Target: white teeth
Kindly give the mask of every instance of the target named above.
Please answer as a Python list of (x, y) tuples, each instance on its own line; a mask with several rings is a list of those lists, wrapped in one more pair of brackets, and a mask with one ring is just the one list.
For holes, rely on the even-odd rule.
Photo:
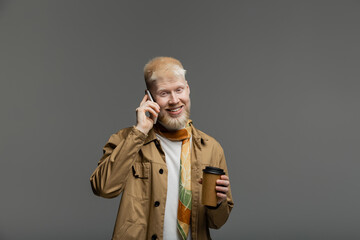
[(174, 109), (170, 109), (171, 112), (175, 112), (179, 110), (180, 110), (181, 107)]

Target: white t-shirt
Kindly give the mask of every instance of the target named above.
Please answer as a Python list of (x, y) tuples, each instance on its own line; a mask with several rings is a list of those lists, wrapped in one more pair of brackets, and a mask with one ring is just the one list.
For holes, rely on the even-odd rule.
[[(157, 134), (156, 135), (160, 141), (161, 146), (164, 152), (168, 171), (167, 191), (167, 195), (165, 208), (164, 227), (164, 233), (163, 231), (164, 240), (180, 240), (182, 239), (178, 230), (177, 229), (177, 213), (178, 209), (179, 189), (180, 165), (180, 157), (181, 153), (182, 141), (171, 141), (164, 137)], [(191, 240), (191, 227), (187, 239), (187, 240)], [(192, 140), (190, 137), (190, 144)]]

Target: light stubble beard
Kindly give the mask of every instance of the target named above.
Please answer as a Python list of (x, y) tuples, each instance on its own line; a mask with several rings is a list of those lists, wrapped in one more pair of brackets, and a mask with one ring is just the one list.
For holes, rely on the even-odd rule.
[(184, 110), (180, 116), (175, 118), (172, 117), (165, 113), (166, 114), (162, 114), (160, 113), (158, 117), (158, 121), (167, 129), (171, 131), (173, 131), (181, 129), (185, 127), (190, 117), (190, 101), (189, 104), (186, 106), (184, 106)]

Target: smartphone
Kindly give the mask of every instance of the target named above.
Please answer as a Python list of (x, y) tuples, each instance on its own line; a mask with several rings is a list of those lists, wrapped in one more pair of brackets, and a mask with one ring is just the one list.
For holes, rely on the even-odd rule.
[(149, 90), (147, 88), (145, 91), (148, 96), (152, 102), (156, 102), (153, 100), (153, 98)]
[[(147, 88), (145, 91), (149, 98), (152, 102), (155, 102), (149, 90)], [(157, 118), (155, 118), (154, 123), (155, 125), (157, 121)], [(148, 114), (147, 112), (148, 116), (149, 118), (150, 116), (149, 112)]]

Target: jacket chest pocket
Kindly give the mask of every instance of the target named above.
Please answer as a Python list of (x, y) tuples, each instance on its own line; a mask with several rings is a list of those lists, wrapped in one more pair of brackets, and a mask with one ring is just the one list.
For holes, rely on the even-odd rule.
[(130, 175), (126, 185), (125, 192), (133, 197), (140, 199), (145, 200), (149, 198), (150, 179), (150, 175), (151, 167), (150, 162), (135, 162), (133, 165), (131, 170), (132, 172)]
[(136, 178), (144, 179), (148, 179), (149, 178), (150, 168), (150, 163), (148, 162), (142, 163), (144, 162), (135, 162), (133, 166), (132, 167), (133, 176)]

